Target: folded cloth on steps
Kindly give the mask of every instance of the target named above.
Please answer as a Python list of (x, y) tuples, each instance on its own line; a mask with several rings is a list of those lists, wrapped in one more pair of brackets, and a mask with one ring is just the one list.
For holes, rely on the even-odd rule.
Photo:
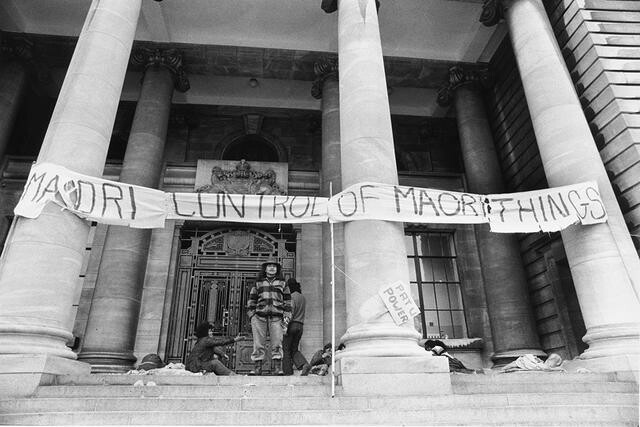
[(127, 374), (134, 375), (174, 375), (181, 376), (179, 375), (190, 376), (200, 376), (204, 375), (201, 372), (195, 373), (190, 372), (185, 369), (185, 365), (181, 363), (170, 363), (165, 366), (166, 367), (147, 370), (131, 370), (127, 372)]
[(565, 372), (565, 370), (561, 367), (562, 359), (559, 355), (553, 353), (548, 356), (547, 361), (543, 361), (534, 355), (532, 354), (526, 354), (517, 358), (517, 359), (501, 368), (501, 371), (505, 373), (523, 371), (560, 371)]

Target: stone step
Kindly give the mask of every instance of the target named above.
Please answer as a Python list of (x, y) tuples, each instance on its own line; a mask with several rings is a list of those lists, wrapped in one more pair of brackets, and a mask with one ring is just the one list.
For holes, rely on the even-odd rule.
[[(61, 376), (57, 378), (56, 385), (93, 385), (110, 384), (125, 385), (132, 384), (141, 379), (145, 382), (152, 381), (159, 385), (233, 385), (249, 383), (259, 385), (263, 384), (274, 385), (303, 384), (307, 385), (318, 384), (330, 384), (330, 377), (311, 375), (303, 377), (299, 376), (258, 376), (252, 377), (244, 375), (228, 376), (204, 375), (138, 375), (116, 374), (93, 374), (78, 376)], [(629, 381), (619, 379), (616, 373), (588, 373), (582, 374), (554, 372), (517, 372), (505, 374), (451, 374), (452, 384), (461, 383), (497, 383), (501, 384), (516, 383), (542, 383), (546, 384), (551, 382), (572, 383), (577, 381), (582, 383), (625, 382)]]
[(135, 387), (131, 385), (87, 386), (83, 385), (77, 386), (45, 386), (38, 388), (34, 396), (39, 397), (122, 397), (127, 396), (150, 397), (170, 396), (175, 397), (243, 397), (247, 398), (268, 396), (279, 398), (289, 398), (297, 396), (330, 396), (330, 386), (324, 385), (255, 385), (251, 383), (240, 385), (220, 385), (216, 386), (206, 385), (164, 385)]
[(573, 382), (588, 383), (617, 382), (633, 382), (633, 379), (622, 378), (616, 373), (577, 373), (555, 372), (512, 372), (510, 373), (470, 374), (453, 373), (450, 375), (452, 384), (461, 383), (497, 383), (501, 384), (518, 383), (551, 383), (555, 382), (562, 383)]
[[(330, 386), (328, 382), (311, 384), (299, 383), (288, 383), (272, 384), (265, 382), (260, 383), (249, 380), (229, 382), (225, 380), (216, 383), (216, 377), (212, 376), (210, 384), (201, 383), (195, 384), (165, 384), (161, 381), (155, 386), (134, 387), (130, 382), (126, 385), (64, 385), (40, 387), (36, 392), (37, 397), (59, 397), (64, 396), (97, 397), (139, 396), (146, 397), (168, 396), (175, 397), (257, 397), (266, 396), (282, 398), (300, 396), (330, 396)], [(452, 381), (453, 394), (473, 394), (534, 393), (569, 393), (578, 392), (601, 393), (638, 393), (638, 387), (634, 382), (581, 382), (557, 381), (545, 383), (541, 382), (520, 382), (470, 381)], [(341, 395), (341, 388), (336, 386), (336, 394)], [(145, 378), (145, 384), (154, 380)]]
[(140, 379), (144, 382), (153, 381), (159, 385), (242, 385), (246, 384), (265, 385), (318, 385), (323, 384), (330, 385), (330, 377), (311, 375), (303, 377), (299, 376), (249, 376), (245, 375), (227, 376), (205, 375), (138, 375), (116, 374), (93, 374), (89, 375), (70, 375), (57, 377), (56, 382), (57, 385), (131, 385)]
[(326, 425), (338, 424), (359, 425), (452, 425), (456, 424), (469, 425), (589, 425), (634, 425), (638, 418), (638, 406), (578, 405), (570, 406), (529, 406), (499, 407), (396, 411), (384, 410), (316, 410), (256, 411), (251, 413), (240, 411), (165, 411), (70, 412), (26, 414), (10, 414), (0, 415), (0, 424), (43, 425), (178, 425)]
[(463, 383), (452, 384), (452, 392), (455, 394), (478, 394), (482, 393), (487, 394), (514, 393), (570, 393), (574, 392), (597, 393), (638, 393), (638, 387), (633, 383), (618, 382), (596, 383), (560, 383), (556, 382), (546, 383), (507, 383), (503, 384), (497, 383)]
[(95, 411), (101, 412), (112, 411), (198, 411), (204, 408), (215, 409), (221, 411), (254, 411), (273, 410), (284, 411), (291, 408), (298, 410), (392, 410), (399, 411), (412, 410), (525, 406), (611, 405), (637, 406), (638, 396), (633, 393), (564, 393), (560, 394), (519, 394), (424, 396), (392, 397), (341, 397), (329, 398), (307, 397), (293, 397), (289, 399), (266, 397), (245, 398), (213, 397), (179, 397), (165, 396), (81, 398), (58, 397), (11, 399), (0, 400), (0, 413), (7, 413)]

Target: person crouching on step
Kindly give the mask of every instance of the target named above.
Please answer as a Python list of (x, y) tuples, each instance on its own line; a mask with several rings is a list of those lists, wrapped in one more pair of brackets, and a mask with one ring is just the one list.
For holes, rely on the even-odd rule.
[(230, 337), (213, 337), (214, 328), (209, 322), (205, 321), (196, 326), (195, 334), (198, 339), (186, 360), (185, 366), (188, 371), (196, 373), (201, 372), (212, 372), (218, 375), (235, 375), (235, 373), (224, 365), (220, 359), (228, 359), (228, 356), (218, 347), (241, 341), (246, 338), (239, 335), (234, 338)]
[(261, 375), (263, 362), (265, 355), (265, 345), (268, 330), (270, 338), (271, 354), (273, 365), (272, 375), (284, 375), (282, 367), (283, 350), (282, 346), (283, 336), (283, 331), (289, 323), (292, 313), (291, 296), (290, 291), (281, 276), (281, 266), (276, 260), (270, 260), (262, 264), (261, 274), (254, 287), (251, 289), (247, 304), (247, 314), (250, 320), (253, 334), (253, 350), (251, 358), (254, 363), (254, 368), (248, 375)]

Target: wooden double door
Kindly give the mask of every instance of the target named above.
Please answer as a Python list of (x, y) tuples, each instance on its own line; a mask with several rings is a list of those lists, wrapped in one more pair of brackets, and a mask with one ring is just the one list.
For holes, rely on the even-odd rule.
[(287, 250), (285, 244), (288, 239), (277, 239), (262, 230), (228, 228), (204, 233), (185, 233), (174, 288), (171, 315), (167, 340), (167, 362), (184, 362), (196, 341), (194, 334), (195, 328), (200, 322), (207, 321), (214, 325), (214, 336), (225, 337), (243, 335), (246, 339), (225, 347), (228, 358), (225, 362), (228, 367), (238, 373), (243, 373), (253, 369), (253, 363), (250, 358), (253, 346), (250, 322), (246, 314), (246, 307), (249, 294), (259, 274), (262, 263), (268, 259), (275, 258), (281, 262), (285, 278), (293, 276), (295, 252)]

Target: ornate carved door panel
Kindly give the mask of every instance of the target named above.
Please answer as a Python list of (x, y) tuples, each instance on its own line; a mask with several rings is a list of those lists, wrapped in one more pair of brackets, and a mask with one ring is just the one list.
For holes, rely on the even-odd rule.
[(250, 324), (246, 316), (246, 304), (249, 293), (254, 284), (262, 263), (273, 256), (282, 262), (284, 278), (292, 277), (294, 270), (295, 251), (287, 251), (286, 244), (291, 245), (295, 240), (295, 235), (282, 235), (280, 240), (262, 230), (228, 228), (205, 232), (198, 230), (189, 230), (183, 227), (184, 232), (169, 324), (169, 331), (167, 347), (167, 362), (184, 362), (196, 340), (193, 334), (198, 323), (207, 320), (214, 324), (214, 336), (233, 336), (240, 334), (246, 336), (246, 340), (227, 347), (227, 354), (229, 358), (227, 365), (238, 372), (246, 372), (253, 367), (250, 357), (252, 350), (252, 338)]

